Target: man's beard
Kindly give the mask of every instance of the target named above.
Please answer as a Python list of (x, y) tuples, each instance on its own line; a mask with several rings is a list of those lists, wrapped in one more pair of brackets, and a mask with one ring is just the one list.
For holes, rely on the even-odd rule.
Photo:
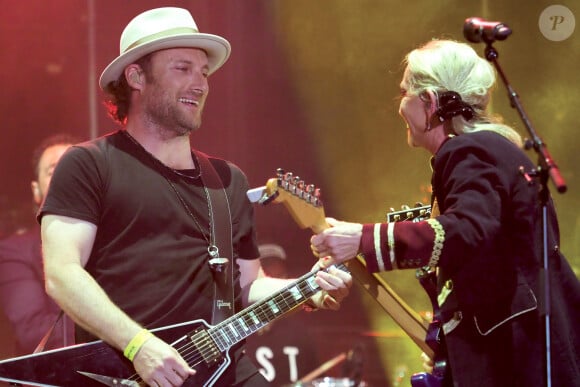
[(183, 110), (178, 108), (178, 104), (180, 103), (163, 91), (149, 96), (147, 100), (147, 105), (145, 110), (148, 120), (155, 125), (163, 128), (164, 130), (172, 132), (180, 136), (188, 135), (192, 132), (198, 129), (201, 125), (201, 111), (204, 104), (199, 104), (197, 113), (192, 117)]

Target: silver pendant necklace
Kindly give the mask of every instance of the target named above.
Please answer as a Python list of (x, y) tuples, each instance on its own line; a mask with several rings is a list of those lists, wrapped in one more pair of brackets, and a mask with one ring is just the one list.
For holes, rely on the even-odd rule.
[(207, 250), (210, 257), (209, 264), (212, 269), (218, 271), (222, 271), (228, 263), (228, 259), (219, 257), (219, 250), (215, 243), (215, 234), (213, 214), (213, 209), (208, 190), (202, 180), (201, 182), (208, 208), (209, 230), (209, 239), (206, 235), (204, 229), (188, 205), (171, 180), (164, 171), (168, 171), (186, 179), (192, 181), (201, 178), (201, 171), (198, 166), (198, 175), (190, 175), (169, 167), (163, 163), (141, 145), (128, 131), (124, 129), (120, 131), (134, 144), (150, 157), (160, 168), (161, 175), (163, 176), (188, 214), (192, 219), (208, 245)]

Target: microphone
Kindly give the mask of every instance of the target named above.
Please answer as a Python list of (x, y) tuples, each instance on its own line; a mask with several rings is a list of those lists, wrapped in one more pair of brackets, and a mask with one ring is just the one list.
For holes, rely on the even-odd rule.
[(501, 22), (487, 21), (478, 17), (473, 17), (465, 20), (463, 31), (465, 37), (469, 42), (478, 43), (482, 41), (487, 43), (491, 43), (496, 40), (505, 40), (512, 32), (510, 28), (505, 24)]

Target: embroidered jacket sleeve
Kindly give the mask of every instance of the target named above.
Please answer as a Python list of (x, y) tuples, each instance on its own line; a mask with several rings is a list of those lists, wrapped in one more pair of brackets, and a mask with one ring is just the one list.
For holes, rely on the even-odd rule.
[[(476, 257), (497, 241), (496, 237), (500, 231), (502, 215), (502, 204), (507, 197), (510, 184), (506, 175), (498, 166), (498, 161), (492, 152), (487, 151), (492, 145), (483, 143), (473, 135), (463, 135), (452, 138), (444, 143), (434, 159), (433, 190), (441, 210), (440, 214), (431, 219), (417, 222), (406, 221), (394, 223), (364, 224), (360, 248), (367, 263), (368, 270), (372, 272), (426, 266), (447, 266), (450, 272), (456, 271), (472, 257)], [(495, 134), (491, 134), (492, 142), (504, 143), (508, 141)], [(514, 147), (512, 151), (519, 152)], [(518, 173), (515, 167), (513, 173)]]

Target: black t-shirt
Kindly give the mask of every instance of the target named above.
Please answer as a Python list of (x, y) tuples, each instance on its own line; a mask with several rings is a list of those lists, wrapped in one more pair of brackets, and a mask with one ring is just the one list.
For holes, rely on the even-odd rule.
[[(38, 214), (39, 221), (44, 214), (55, 214), (80, 219), (98, 226), (94, 244), (86, 269), (97, 281), (114, 303), (139, 323), (151, 328), (197, 319), (211, 320), (213, 285), (211, 273), (208, 265), (209, 215), (208, 201), (200, 178), (185, 177), (166, 167), (120, 130), (95, 140), (71, 147), (60, 160), (52, 178), (49, 192)], [(232, 222), (233, 251), (236, 258), (254, 259), (259, 256), (255, 237), (253, 209), (246, 197), (248, 182), (242, 171), (232, 163), (214, 158), (209, 158), (221, 179), (227, 194)], [(238, 265), (234, 265), (235, 279), (236, 311), (240, 310), (241, 306)], [(81, 332), (76, 338), (83, 340), (91, 338)]]

